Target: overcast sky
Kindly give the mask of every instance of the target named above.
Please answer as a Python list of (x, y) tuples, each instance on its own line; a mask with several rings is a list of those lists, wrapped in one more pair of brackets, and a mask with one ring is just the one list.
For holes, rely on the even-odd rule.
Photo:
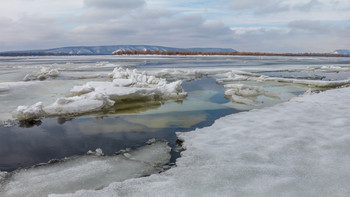
[(287, 52), (330, 52), (336, 49), (350, 48), (350, 0), (344, 0), (190, 0), (0, 0), (0, 51), (51, 48), (66, 46), (108, 45), (129, 44), (144, 44), (177, 47), (227, 47), (242, 51)]

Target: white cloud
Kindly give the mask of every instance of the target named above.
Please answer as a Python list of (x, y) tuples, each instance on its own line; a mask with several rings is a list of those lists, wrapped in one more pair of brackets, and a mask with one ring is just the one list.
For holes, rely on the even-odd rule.
[(88, 7), (100, 8), (105, 9), (132, 9), (141, 7), (145, 5), (146, 4), (145, 0), (84, 0), (84, 4)]
[(302, 52), (307, 51), (330, 51), (340, 48), (350, 48), (350, 29), (349, 25), (350, 13), (350, 1), (346, 0), (248, 0), (244, 1), (230, 0), (211, 1), (207, 0), (186, 0), (172, 1), (150, 0), (132, 0), (128, 1), (114, 0), (62, 0), (58, 1), (40, 0), (2, 0), (0, 10), (0, 51), (7, 50), (41, 48), (47, 48), (71, 45), (138, 44), (149, 44), (185, 47), (230, 47), (244, 51)]

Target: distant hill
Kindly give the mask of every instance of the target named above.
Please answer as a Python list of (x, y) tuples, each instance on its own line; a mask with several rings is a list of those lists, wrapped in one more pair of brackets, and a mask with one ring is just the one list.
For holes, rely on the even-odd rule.
[(339, 54), (346, 55), (350, 55), (350, 50), (346, 49), (338, 49), (340, 50), (335, 50), (334, 53)]
[(14, 51), (0, 52), (0, 55), (6, 56), (17, 55), (112, 55), (116, 51), (161, 51), (159, 52), (168, 51), (186, 51), (209, 52), (235, 52), (236, 50), (229, 48), (183, 48), (165, 47), (161, 46), (143, 45), (114, 45), (112, 46), (81, 46), (65, 47), (49, 49), (39, 50)]

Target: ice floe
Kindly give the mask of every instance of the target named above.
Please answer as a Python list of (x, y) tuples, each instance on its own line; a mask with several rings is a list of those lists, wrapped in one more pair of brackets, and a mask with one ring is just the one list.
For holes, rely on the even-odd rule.
[(257, 97), (261, 96), (267, 96), (267, 97), (279, 99), (278, 94), (264, 90), (262, 87), (249, 85), (243, 84), (227, 84), (223, 86), (226, 88), (225, 95), (227, 97), (233, 102), (249, 105), (253, 105), (258, 103)]
[(189, 69), (164, 69), (156, 73), (156, 76), (159, 77), (165, 78), (184, 79), (193, 79), (200, 78), (208, 74), (207, 72), (201, 70)]
[(179, 138), (184, 140), (183, 145), (186, 149), (177, 161), (177, 166), (160, 174), (113, 183), (100, 190), (81, 190), (67, 195), (52, 194), (51, 197), (83, 197), (138, 196), (270, 196), (348, 196), (350, 189), (349, 185), (350, 177), (350, 158), (349, 149), (350, 139), (349, 135), (350, 125), (350, 106), (348, 101), (350, 97), (350, 88), (341, 88), (307, 96), (298, 97), (297, 99), (271, 107), (227, 116), (216, 121), (213, 126), (189, 132), (177, 134)]
[(233, 71), (228, 73), (226, 78), (223, 78), (217, 79), (218, 84), (219, 83), (223, 83), (239, 81), (254, 81), (261, 82), (270, 81), (286, 83), (290, 83), (308, 86), (312, 87), (331, 88), (338, 87), (350, 84), (350, 78), (345, 80), (328, 81), (316, 80), (310, 80), (298, 79), (288, 78), (270, 77), (262, 75), (256, 75), (258, 74), (250, 75), (245, 74), (243, 75)]
[(161, 101), (170, 99), (175, 100), (184, 99), (188, 94), (182, 90), (182, 81), (180, 80), (169, 83), (164, 78), (158, 78), (152, 75), (148, 75), (144, 72), (117, 67), (113, 72), (109, 74), (113, 81), (99, 81), (89, 82), (83, 85), (73, 87), (70, 92), (70, 97), (64, 97), (58, 98), (55, 102), (50, 105), (45, 106), (40, 102), (31, 106), (19, 106), (13, 113), (13, 117), (19, 120), (25, 120), (36, 119), (41, 117), (45, 117), (65, 115), (79, 115), (92, 112), (95, 112), (112, 107), (117, 102), (139, 100), (157, 100)]
[(153, 141), (147, 145), (138, 149), (129, 151), (115, 156), (103, 156), (102, 150), (98, 149), (94, 152), (90, 151), (87, 155), (68, 158), (61, 160), (51, 160), (49, 163), (27, 169), (21, 169), (11, 173), (7, 173), (5, 179), (5, 172), (0, 172), (0, 197), (17, 197), (21, 196), (32, 197), (45, 197), (52, 193), (59, 193), (63, 194), (72, 192), (83, 189), (100, 189), (108, 185), (112, 182), (121, 181), (132, 178), (145, 176), (162, 171), (162, 167), (170, 160), (170, 148), (165, 141)]

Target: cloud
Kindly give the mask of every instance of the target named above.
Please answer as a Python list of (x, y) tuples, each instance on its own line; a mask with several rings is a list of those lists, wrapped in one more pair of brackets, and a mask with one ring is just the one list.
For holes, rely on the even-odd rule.
[(127, 16), (133, 13), (134, 12), (142, 10), (145, 6), (146, 4), (145, 0), (126, 0), (128, 1), (120, 0), (84, 0), (85, 10), (80, 17), (79, 16), (78, 22), (100, 23), (105, 21), (108, 20), (114, 20), (118, 18)]
[(223, 0), (218, 2), (194, 0), (167, 1), (155, 0), (131, 0), (127, 1), (115, 0), (63, 0), (54, 2), (46, 0), (4, 0), (0, 10), (0, 51), (11, 50), (41, 48), (50, 48), (64, 46), (81, 45), (143, 44), (172, 46), (179, 47), (229, 47), (243, 51), (301, 52), (309, 51), (326, 52), (339, 48), (349, 48), (350, 44), (349, 33), (350, 35), (349, 16), (350, 2), (346, 0), (247, 0), (243, 1)]
[(323, 4), (317, 0), (312, 0), (307, 3), (299, 5), (297, 5), (293, 7), (295, 10), (304, 11), (306, 12), (311, 10), (312, 9), (316, 7), (322, 6)]
[(306, 33), (317, 34), (327, 34), (331, 32), (331, 31), (336, 28), (328, 24), (323, 24), (319, 21), (312, 21), (304, 20), (301, 20), (297, 21), (293, 21), (288, 24), (288, 28), (289, 27), (294, 31), (302, 31)]
[(84, 0), (84, 3), (86, 7), (91, 7), (101, 9), (133, 9), (142, 7), (146, 4), (145, 0)]
[(233, 35), (229, 27), (218, 21), (208, 21), (199, 16), (186, 16), (178, 17), (173, 15), (168, 12), (164, 12), (155, 10), (147, 10), (149, 11), (144, 11), (130, 17), (102, 24), (98, 24), (89, 26), (83, 26), (79, 27), (74, 30), (75, 35), (78, 35), (87, 42), (91, 42), (93, 40), (98, 40), (106, 44), (145, 44), (162, 45), (183, 47), (202, 46), (221, 46), (223, 45), (230, 46), (226, 43), (232, 43)]
[(292, 21), (284, 27), (277, 28), (273, 27), (236, 28), (232, 28), (236, 35), (235, 46), (238, 50), (245, 51), (255, 51), (278, 52), (295, 52), (299, 53), (310, 52), (331, 52), (336, 49), (343, 48), (349, 48), (350, 40), (345, 36), (350, 34), (350, 27), (349, 22), (347, 27), (341, 27), (320, 22), (320, 21), (303, 20), (301, 21)]
[(279, 0), (247, 0), (243, 1), (237, 0), (233, 0), (230, 5), (231, 9), (233, 9), (238, 12), (242, 12), (247, 11), (251, 12), (256, 15), (269, 15), (278, 13), (282, 12), (299, 11), (305, 11), (303, 12), (309, 11), (315, 7), (321, 5), (323, 5), (317, 0), (311, 0), (308, 2), (304, 3), (304, 1)]

